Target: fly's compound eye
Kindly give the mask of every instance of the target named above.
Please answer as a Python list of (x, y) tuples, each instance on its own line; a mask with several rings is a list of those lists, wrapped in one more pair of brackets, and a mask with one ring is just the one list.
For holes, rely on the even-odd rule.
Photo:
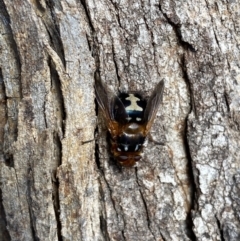
[(129, 158), (126, 156), (119, 156), (118, 158), (122, 161), (125, 161)]
[(135, 156), (134, 159), (135, 161), (139, 161), (141, 158), (141, 156)]

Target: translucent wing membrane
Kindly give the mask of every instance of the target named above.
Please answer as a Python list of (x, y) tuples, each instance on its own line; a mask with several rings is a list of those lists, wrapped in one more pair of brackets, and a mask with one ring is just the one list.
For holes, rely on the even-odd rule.
[(103, 112), (105, 118), (109, 121), (114, 120), (114, 118), (111, 106), (112, 106), (112, 101), (109, 99), (107, 89), (102, 83), (98, 72), (95, 72), (95, 88), (96, 98), (99, 106)]
[[(116, 138), (117, 135), (120, 130), (119, 125), (120, 124), (124, 123), (124, 120), (127, 120), (127, 114), (124, 106), (119, 98), (108, 90), (108, 88), (104, 85), (103, 84), (101, 80), (98, 72), (95, 72), (95, 86), (96, 98), (100, 108), (102, 111), (104, 115), (109, 131), (112, 135), (113, 138)], [(121, 120), (123, 121), (118, 121)]]
[(144, 114), (144, 122), (146, 126), (145, 129), (146, 134), (148, 133), (152, 125), (157, 112), (158, 108), (162, 101), (163, 92), (164, 88), (164, 82), (162, 79), (155, 88), (147, 103), (147, 105)]
[(126, 124), (128, 119), (128, 115), (126, 111), (125, 107), (120, 99), (116, 96), (115, 97), (113, 101), (113, 105), (112, 103), (113, 108), (112, 108), (114, 112), (114, 116), (115, 120), (116, 120), (120, 123), (122, 124)]

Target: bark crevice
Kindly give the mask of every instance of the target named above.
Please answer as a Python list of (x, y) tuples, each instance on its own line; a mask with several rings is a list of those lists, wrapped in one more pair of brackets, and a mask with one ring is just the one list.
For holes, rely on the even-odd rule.
[(145, 211), (146, 215), (146, 219), (148, 227), (148, 228), (150, 232), (154, 238), (155, 241), (156, 239), (154, 233), (151, 228), (151, 220), (147, 205), (146, 201), (144, 197), (144, 194), (142, 193), (141, 186), (139, 182), (138, 171), (137, 167), (135, 167), (135, 169), (136, 181), (139, 188), (140, 198), (141, 196), (142, 201)]
[(98, 139), (97, 141), (98, 137), (98, 133), (99, 134), (98, 130), (98, 126), (96, 126), (94, 134), (95, 138), (97, 137), (97, 138), (95, 141), (95, 161), (98, 169), (101, 171), (101, 166), (99, 154), (99, 148)]
[(35, 208), (33, 204), (32, 197), (30, 196), (34, 195), (34, 189), (33, 191), (34, 185), (34, 177), (32, 176), (32, 172), (34, 171), (29, 165), (27, 175), (27, 181), (26, 186), (27, 184), (26, 198), (28, 206), (28, 210), (30, 222), (29, 222), (30, 224), (33, 240), (39, 241), (40, 240), (38, 236), (37, 235), (36, 229), (35, 224), (36, 226), (36, 218), (34, 214), (34, 210), (33, 209)]
[(91, 16), (89, 12), (89, 9), (85, 0), (80, 0), (81, 3), (84, 9), (86, 17), (88, 21), (88, 23), (92, 31), (93, 32), (94, 32), (94, 28), (93, 24), (91, 20)]
[(192, 241), (193, 239), (193, 241), (197, 239), (194, 233), (193, 228), (194, 226), (191, 212), (194, 210), (196, 201), (196, 190), (197, 192), (196, 185), (194, 175), (193, 164), (193, 160), (191, 156), (191, 154), (188, 137), (188, 118), (191, 112), (193, 111), (196, 116), (194, 104), (194, 99), (191, 87), (191, 84), (187, 73), (186, 64), (185, 54), (184, 53), (181, 60), (181, 66), (183, 78), (186, 84), (190, 98), (190, 108), (188, 113), (185, 119), (184, 128), (184, 132), (183, 130), (184, 135), (183, 138), (186, 155), (187, 161), (187, 169), (190, 185), (190, 195), (191, 197), (190, 202), (190, 207), (187, 214), (187, 219), (186, 219), (188, 227), (188, 232), (187, 234)]
[(51, 78), (51, 87), (52, 91), (54, 89), (56, 97), (58, 101), (58, 105), (60, 109), (58, 110), (60, 114), (58, 114), (58, 116), (60, 125), (59, 127), (57, 123), (57, 131), (60, 139), (62, 139), (65, 135), (65, 123), (67, 116), (65, 109), (64, 97), (62, 89), (62, 84), (60, 78), (53, 62), (51, 59), (50, 55), (49, 57), (48, 64), (49, 66)]
[[(60, 203), (59, 188), (60, 184), (59, 180), (57, 176), (57, 169), (55, 170), (53, 170), (52, 177), (52, 187), (53, 189), (52, 198), (54, 206), (54, 209), (57, 226), (57, 233), (58, 241), (62, 241), (63, 239), (62, 235), (61, 234), (62, 226), (60, 216), (60, 207), (61, 207)], [(58, 149), (59, 155), (58, 162), (59, 160), (58, 166), (57, 168), (61, 166), (62, 164), (62, 145), (61, 140), (58, 134), (59, 133), (54, 133), (54, 140)]]
[(3, 205), (2, 194), (2, 190), (0, 187), (0, 218), (1, 216), (0, 221), (0, 237), (2, 237), (2, 240), (7, 241), (11, 241), (11, 238), (9, 232), (7, 228), (7, 220), (5, 210)]
[(221, 226), (221, 223), (217, 216), (215, 216), (217, 225), (219, 232), (221, 240), (221, 241), (225, 241), (224, 234), (223, 230)]
[[(104, 202), (105, 198), (105, 195), (101, 182), (100, 178), (101, 180), (102, 178), (103, 182), (107, 182), (104, 179), (104, 178), (99, 177), (99, 191), (100, 199), (101, 211), (101, 215), (99, 216), (100, 220), (100, 229), (103, 236), (106, 240), (106, 241), (110, 241), (111, 239), (108, 232), (106, 216), (106, 207)], [(109, 191), (110, 193), (110, 190)]]
[(159, 8), (163, 15), (167, 21), (172, 27), (174, 31), (180, 45), (184, 50), (188, 50), (192, 52), (196, 52), (197, 51), (192, 44), (183, 40), (181, 30), (181, 25), (180, 23), (176, 23), (169, 17), (168, 16), (162, 9), (161, 6), (161, 4), (159, 4)]

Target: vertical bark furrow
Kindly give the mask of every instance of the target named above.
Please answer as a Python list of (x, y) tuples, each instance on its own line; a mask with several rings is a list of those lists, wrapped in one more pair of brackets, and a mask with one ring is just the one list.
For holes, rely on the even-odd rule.
[(11, 241), (11, 238), (8, 231), (7, 226), (7, 220), (4, 208), (2, 201), (2, 191), (0, 187), (0, 218), (1, 216), (0, 221), (0, 237), (2, 241)]
[[(34, 7), (27, 1), (16, 9), (16, 5), (6, 3), (6, 8), (11, 20), (12, 38), (16, 44), (19, 58), (13, 58), (12, 62), (19, 62), (16, 68), (7, 75), (4, 71), (4, 81), (17, 79), (21, 85), (22, 96), (21, 96), (19, 87), (14, 97), (23, 97), (18, 100), (16, 107), (18, 111), (17, 124), (18, 135), (16, 141), (11, 140), (7, 143), (11, 147), (10, 151), (13, 156), (14, 164), (12, 168), (1, 167), (3, 184), (3, 204), (6, 209), (6, 214), (8, 222), (8, 228), (12, 240), (56, 240), (56, 224), (53, 207), (52, 198), (51, 172), (53, 156), (52, 149), (52, 133), (47, 123), (49, 117), (47, 97), (50, 92), (49, 71), (46, 57), (43, 50), (43, 40), (46, 34), (39, 18), (38, 20)], [(12, 172), (16, 173), (17, 180), (15, 182), (18, 194), (13, 203), (8, 204), (10, 198), (14, 196), (13, 192), (8, 192), (15, 179), (10, 179)], [(8, 53), (8, 56), (14, 49), (14, 44), (12, 48)], [(8, 113), (11, 113), (11, 108), (8, 108)], [(20, 210), (21, 215), (17, 215), (18, 210)], [(8, 91), (12, 89), (8, 84)], [(11, 70), (10, 65), (6, 69)], [(13, 73), (19, 71), (17, 75)], [(8, 125), (12, 122), (8, 121)]]

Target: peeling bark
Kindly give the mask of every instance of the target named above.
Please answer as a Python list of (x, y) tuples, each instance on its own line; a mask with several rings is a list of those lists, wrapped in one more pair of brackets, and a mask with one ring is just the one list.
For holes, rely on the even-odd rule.
[[(240, 169), (239, 165), (240, 90), (239, 86), (240, 78), (239, 58), (240, 8), (238, 1), (175, 1), (171, 0), (149, 1), (96, 1), (92, 0), (70, 1), (26, 1), (14, 4), (9, 1), (0, 0), (0, 167), (0, 240), (7, 240), (127, 240), (131, 241), (138, 240), (208, 240), (240, 240), (239, 197)], [(141, 161), (133, 168), (119, 168), (110, 155), (106, 125), (95, 103), (94, 88), (94, 72), (98, 70), (102, 79), (113, 91), (138, 91), (147, 97), (161, 79), (166, 80), (162, 106), (159, 110)]]

